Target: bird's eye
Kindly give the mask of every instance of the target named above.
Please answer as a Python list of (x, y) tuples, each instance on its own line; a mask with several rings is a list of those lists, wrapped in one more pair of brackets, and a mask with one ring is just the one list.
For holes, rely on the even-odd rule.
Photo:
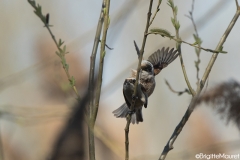
[(148, 72), (151, 72), (152, 70), (152, 68), (151, 67), (147, 67), (145, 70)]

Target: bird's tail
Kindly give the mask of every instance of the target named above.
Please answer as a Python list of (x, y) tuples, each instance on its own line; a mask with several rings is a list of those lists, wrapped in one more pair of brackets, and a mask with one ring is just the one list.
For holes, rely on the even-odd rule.
[(136, 122), (138, 125), (138, 122), (143, 122), (142, 109), (138, 109), (135, 114), (136, 116)]
[[(130, 110), (125, 102), (123, 105), (122, 105), (118, 108), (111, 113), (113, 113), (115, 117), (120, 118), (126, 118), (128, 114), (130, 111)], [(134, 124), (136, 123), (137, 125), (139, 122), (143, 122), (142, 111), (140, 110), (142, 109), (138, 110), (134, 113), (132, 115), (131, 119), (131, 123)]]

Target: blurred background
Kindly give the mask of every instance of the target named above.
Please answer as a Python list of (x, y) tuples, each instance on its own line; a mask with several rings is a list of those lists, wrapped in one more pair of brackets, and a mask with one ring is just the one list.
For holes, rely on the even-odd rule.
[[(59, 59), (55, 53), (57, 49), (48, 32), (40, 20), (33, 12), (33, 8), (26, 1), (0, 0), (0, 7), (0, 137), (1, 157), (5, 160), (42, 160), (47, 158), (51, 152), (52, 148), (76, 101), (76, 97), (70, 86)], [(112, 111), (119, 107), (124, 101), (122, 94), (122, 84), (125, 78), (130, 76), (131, 70), (137, 68), (137, 57), (133, 43), (133, 39), (141, 46), (149, 2), (145, 0), (112, 0), (110, 11), (111, 22), (106, 43), (114, 50), (107, 50), (105, 58), (101, 101), (96, 124), (96, 159), (101, 160), (119, 160), (124, 158), (124, 130), (126, 123), (126, 119), (118, 119), (113, 116)], [(165, 78), (175, 90), (181, 91), (187, 88), (178, 58), (172, 64), (165, 69), (156, 77), (157, 85), (153, 94), (150, 98), (148, 108), (143, 110), (144, 122), (137, 125), (130, 125), (130, 159), (134, 160), (157, 159), (176, 126), (184, 114), (191, 99), (190, 95), (184, 93), (181, 97), (170, 91), (165, 82)], [(90, 59), (96, 28), (101, 8), (102, 2), (85, 0), (53, 0), (49, 1), (38, 0), (44, 14), (50, 13), (50, 24), (53, 25), (52, 30), (57, 39), (61, 38), (65, 43), (69, 52), (66, 56), (67, 61), (70, 66), (70, 74), (76, 78), (76, 86), (80, 93), (84, 92), (87, 88)], [(240, 144), (239, 131), (235, 125), (230, 123), (227, 125), (225, 121), (210, 108), (203, 104), (194, 111), (175, 143), (173, 150), (169, 152), (168, 159), (195, 159), (195, 153), (216, 153), (237, 154), (240, 150)], [(196, 0), (193, 15), (204, 48), (215, 49), (221, 37), (236, 11), (235, 0), (222, 1), (216, 0)], [(216, 61), (209, 77), (207, 89), (229, 79), (240, 81), (239, 67), (240, 54), (239, 33), (240, 24), (238, 20), (222, 49), (228, 54), (220, 54)], [(193, 35), (194, 29), (191, 20), (186, 17), (191, 9), (192, 0), (174, 1), (178, 8), (178, 18), (181, 26), (180, 35), (183, 40), (194, 43)], [(196, 69), (193, 63), (197, 58), (193, 47), (183, 44), (182, 51), (186, 70), (192, 86), (196, 89)], [(175, 31), (171, 23), (172, 11), (164, 0), (152, 26), (168, 29), (175, 36)], [(152, 53), (163, 46), (175, 47), (175, 41), (155, 35), (149, 35), (146, 45), (144, 57), (146, 58)], [(200, 77), (202, 77), (212, 53), (203, 51), (200, 56), (201, 60), (200, 67)], [(158, 0), (154, 0), (153, 12), (155, 12)]]

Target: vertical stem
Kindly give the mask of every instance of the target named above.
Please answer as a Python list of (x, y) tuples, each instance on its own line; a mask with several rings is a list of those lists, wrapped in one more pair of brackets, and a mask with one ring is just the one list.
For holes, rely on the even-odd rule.
[(129, 133), (129, 128), (131, 120), (131, 116), (129, 114), (127, 117), (127, 123), (125, 129), (125, 160), (129, 160), (129, 135), (128, 137)]
[(162, 0), (158, 0), (158, 4), (155, 12), (150, 22), (149, 21), (149, 25), (150, 27), (155, 18), (160, 9), (159, 7), (160, 7)]
[[(228, 27), (223, 35), (220, 40), (215, 50), (222, 50), (223, 46), (223, 45), (232, 29), (236, 22), (240, 14), (240, 10), (239, 6), (236, 7), (238, 7), (237, 11), (234, 16)], [(206, 81), (213, 66), (215, 61), (216, 60), (219, 53), (214, 53), (212, 56), (204, 74), (200, 82), (200, 85), (198, 87), (198, 92), (200, 92), (204, 86)]]
[[(109, 16), (110, 4), (110, 0), (104, 0), (102, 5), (103, 9), (102, 11), (103, 13), (104, 21), (103, 34), (101, 43), (100, 58), (99, 69), (97, 85), (96, 89), (96, 93), (95, 98), (96, 96), (94, 107), (93, 104), (93, 97), (92, 98), (92, 103), (91, 103), (93, 107), (92, 108), (93, 109), (91, 113), (89, 125), (90, 126), (89, 130), (90, 136), (89, 142), (92, 144), (89, 144), (91, 148), (89, 151), (90, 160), (95, 160), (95, 154), (94, 135), (94, 127), (98, 111), (99, 104), (101, 92), (102, 81), (103, 69), (105, 53), (106, 53), (105, 48), (107, 33), (110, 21)], [(92, 91), (92, 95), (90, 96), (94, 96)]]
[[(171, 149), (173, 149), (173, 144), (177, 138), (180, 133), (181, 133), (182, 129), (186, 123), (188, 119), (193, 111), (193, 108), (195, 105), (196, 100), (201, 92), (203, 87), (204, 87), (206, 81), (217, 57), (218, 53), (214, 53), (211, 58), (203, 76), (202, 79), (198, 85), (198, 89), (196, 94), (197, 95), (193, 97), (189, 106), (182, 119), (177, 126), (171, 136), (168, 142), (164, 148), (159, 158), (159, 160), (164, 160)], [(216, 50), (221, 50), (223, 45), (232, 29), (240, 14), (240, 8), (237, 4), (237, 10), (232, 20), (227, 28), (225, 32), (221, 38), (216, 48)]]
[(95, 103), (93, 111), (93, 121), (91, 120), (93, 122), (93, 126), (94, 126), (96, 119), (98, 111), (99, 104), (100, 100), (101, 93), (102, 79), (104, 63), (104, 59), (106, 52), (105, 50), (106, 42), (107, 33), (110, 22), (109, 14), (110, 6), (110, 0), (105, 0), (106, 3), (104, 4), (105, 8), (104, 17), (104, 23), (103, 34), (101, 42), (100, 60), (99, 66), (99, 70), (97, 84), (95, 98), (96, 96)]
[[(149, 25), (151, 16), (152, 12), (151, 14), (153, 0), (150, 0), (150, 3), (148, 12), (147, 21), (145, 29), (144, 34), (142, 45), (140, 52), (138, 65), (136, 77), (136, 82), (140, 81), (139, 80), (139, 75), (141, 68), (141, 64), (144, 52), (144, 50), (146, 42), (148, 36), (147, 32), (148, 34)], [(135, 96), (137, 92), (137, 87), (138, 83), (135, 83), (134, 94)], [(133, 109), (133, 105), (131, 105), (131, 109)]]
[[(148, 31), (150, 22), (151, 14), (152, 14), (151, 12), (152, 8), (153, 0), (150, 0), (149, 8), (147, 16), (147, 21), (145, 29), (144, 34), (142, 45), (140, 52), (138, 65), (136, 77), (136, 81), (134, 91), (133, 96), (136, 96), (137, 91), (137, 87), (139, 79), (139, 75), (141, 68), (141, 64), (143, 56), (145, 46), (148, 34), (147, 35)], [(127, 123), (125, 129), (125, 160), (129, 160), (129, 130), (131, 119), (132, 114), (128, 114), (127, 119)], [(135, 105), (135, 99), (132, 99), (131, 106), (130, 105), (130, 110), (132, 111)]]
[(90, 96), (90, 98), (88, 110), (88, 116), (89, 120), (88, 125), (88, 132), (89, 150), (89, 158), (90, 160), (94, 160), (95, 158), (95, 147), (93, 127), (90, 122), (93, 116), (93, 112), (94, 96), (94, 81), (95, 67), (95, 63), (97, 51), (101, 34), (102, 30), (103, 21), (103, 17), (104, 1), (106, 0), (103, 0), (102, 4), (102, 8), (101, 10), (97, 28), (94, 41), (92, 52), (92, 54), (90, 58), (90, 67), (89, 80), (89, 84), (88, 88)]
[[(186, 72), (185, 66), (183, 60), (183, 58), (181, 50), (181, 43), (177, 42), (177, 49), (179, 53), (179, 56), (182, 69), (185, 80), (189, 90), (193, 97), (194, 96), (195, 96), (196, 93), (195, 92), (191, 85)], [(178, 30), (175, 26), (176, 36), (176, 37), (178, 40), (182, 40), (181, 39), (179, 35), (179, 28)], [(173, 8), (172, 8), (175, 21), (176, 23), (177, 21), (177, 14), (174, 10)]]

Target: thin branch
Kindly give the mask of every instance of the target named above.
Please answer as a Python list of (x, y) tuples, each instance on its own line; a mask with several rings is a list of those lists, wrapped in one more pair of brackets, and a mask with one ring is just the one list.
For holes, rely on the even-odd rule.
[(49, 15), (48, 13), (45, 17), (42, 13), (41, 6), (38, 4), (33, 0), (28, 0), (29, 4), (35, 9), (34, 13), (39, 17), (44, 24), (44, 27), (46, 27), (54, 42), (58, 50), (59, 51), (55, 53), (60, 57), (62, 65), (63, 65), (64, 70), (66, 74), (70, 84), (74, 91), (79, 101), (80, 99), (80, 97), (75, 85), (75, 78), (69, 74), (69, 63), (68, 65), (65, 58), (65, 54), (69, 53), (66, 50), (66, 45), (65, 45), (61, 48), (64, 42), (63, 42), (60, 38), (58, 43), (55, 37), (50, 28), (52, 26), (50, 25), (49, 24)]
[[(218, 53), (214, 53), (212, 57), (209, 62), (208, 66), (203, 76), (203, 77), (198, 86), (198, 88), (196, 96), (194, 96), (185, 114), (182, 119), (176, 127), (166, 146), (164, 148), (159, 158), (159, 160), (164, 160), (166, 157), (169, 151), (173, 149), (173, 145), (178, 136), (181, 132), (183, 128), (191, 114), (198, 98), (205, 84), (206, 80), (207, 79), (215, 61), (218, 55)], [(223, 45), (232, 29), (240, 14), (240, 7), (237, 6), (237, 10), (232, 20), (227, 28), (225, 32), (221, 38), (218, 45), (217, 44), (216, 50), (221, 50)]]
[[(105, 46), (106, 47), (110, 50), (113, 50), (114, 48), (109, 47), (106, 43)], [(99, 41), (100, 42), (101, 42), (100, 38)]]
[(171, 92), (172, 91), (174, 93), (178, 94), (179, 96), (183, 94), (184, 93), (186, 93), (191, 94), (188, 89), (186, 89), (183, 91), (175, 91), (171, 86), (167, 80), (165, 78), (165, 82)]
[(140, 51), (135, 41), (134, 40), (134, 45), (139, 59), (140, 53)]
[[(193, 98), (189, 106), (182, 119), (176, 127), (170, 138), (167, 143), (162, 152), (159, 158), (159, 160), (164, 160), (166, 157), (169, 151), (173, 149), (173, 145), (178, 136), (181, 132), (188, 119), (193, 111), (193, 109), (196, 103), (197, 99), (198, 98)], [(198, 97), (198, 95), (197, 95), (194, 97)]]
[[(201, 44), (202, 42), (199, 36), (195, 22), (193, 16), (194, 6), (195, 0), (192, 0), (192, 8), (190, 12), (189, 10), (189, 17), (187, 14), (186, 17), (187, 17), (191, 20), (195, 31), (195, 34), (193, 35), (196, 42), (197, 41), (200, 43), (197, 43), (198, 47), (201, 47)], [(201, 61), (200, 59), (200, 55), (201, 49), (195, 49), (195, 50), (197, 57), (197, 61), (195, 61), (196, 73), (197, 82), (196, 84), (198, 85), (200, 80), (199, 75), (199, 69), (200, 71), (199, 65)]]
[[(236, 22), (240, 14), (240, 8), (237, 4), (237, 10), (233, 18), (225, 32), (221, 38), (215, 50), (222, 50), (223, 46), (223, 45), (232, 29)], [(202, 78), (198, 87), (197, 92), (200, 92), (204, 86), (207, 79), (210, 73), (216, 59), (217, 59), (218, 53), (214, 53), (211, 58), (206, 69)]]
[(201, 50), (203, 50), (207, 52), (218, 53), (228, 53), (226, 51), (218, 50), (214, 50), (206, 48), (204, 48), (198, 45), (198, 46), (195, 45), (182, 40), (177, 40), (179, 39), (171, 38), (174, 40), (178, 42), (187, 44), (196, 48), (197, 48)]
[[(180, 62), (182, 67), (182, 69), (186, 83), (190, 92), (191, 92), (192, 96), (195, 96), (196, 94), (195, 90), (192, 87), (188, 78), (185, 67), (183, 60), (183, 58), (181, 50), (181, 43), (179, 42), (177, 42), (176, 47), (177, 45), (177, 49), (179, 53)], [(177, 6), (174, 6), (174, 4), (173, 0), (168, 0), (168, 4), (172, 9), (174, 18), (171, 19), (175, 29), (176, 35), (176, 37), (178, 40), (181, 39), (179, 35), (179, 31), (180, 25), (178, 20), (177, 19)]]
[(159, 7), (160, 7), (162, 0), (159, 0), (158, 3), (156, 10), (149, 24), (150, 27), (155, 18), (160, 9)]
[[(135, 97), (137, 93), (137, 88), (139, 79), (139, 75), (141, 68), (141, 64), (144, 52), (144, 50), (146, 42), (148, 35), (147, 35), (150, 24), (151, 13), (152, 9), (153, 0), (150, 0), (149, 8), (147, 16), (147, 20), (145, 29), (144, 34), (142, 45), (140, 52), (138, 65), (136, 77), (136, 81), (134, 89), (133, 97)], [(129, 160), (129, 138), (128, 138), (130, 123), (132, 114), (128, 114), (127, 117), (127, 123), (125, 129), (125, 152), (126, 150), (125, 156), (125, 160)], [(130, 110), (133, 111), (135, 104), (135, 98), (133, 98), (131, 103)]]
[(173, 40), (180, 44), (183, 43), (187, 44), (193, 47), (197, 48), (201, 50), (203, 50), (207, 52), (216, 53), (224, 53), (222, 54), (228, 53), (226, 51), (218, 50), (214, 50), (206, 48), (204, 48), (200, 46), (196, 46), (196, 45), (194, 42), (193, 44), (177, 38), (171, 37), (169, 37), (165, 35), (161, 35), (160, 33), (156, 32), (151, 32), (147, 33), (148, 35), (151, 34), (159, 34), (164, 37), (170, 38), (170, 40)]
[(94, 160), (95, 158), (95, 149), (94, 134), (93, 130), (94, 127), (90, 125), (90, 122), (93, 117), (94, 99), (94, 87), (95, 83), (94, 82), (95, 68), (95, 64), (96, 56), (100, 39), (101, 34), (102, 30), (104, 14), (104, 1), (106, 0), (103, 0), (102, 4), (102, 8), (101, 10), (97, 28), (94, 41), (92, 52), (90, 60), (90, 65), (89, 80), (89, 84), (88, 88), (90, 96), (88, 111), (88, 122), (89, 120), (88, 127), (88, 132), (89, 156), (91, 160)]
[(131, 121), (131, 115), (129, 115), (131, 114), (127, 115), (127, 123), (125, 129), (125, 160), (129, 160), (129, 135), (128, 137), (129, 133), (129, 129)]
[(104, 9), (104, 19), (103, 34), (101, 42), (100, 59), (99, 68), (97, 84), (95, 98), (96, 96), (93, 112), (93, 121), (89, 123), (93, 123), (92, 125), (94, 126), (96, 119), (98, 111), (99, 104), (101, 92), (102, 80), (103, 71), (104, 63), (104, 59), (106, 52), (105, 48), (106, 44), (106, 41), (107, 33), (110, 22), (109, 12), (110, 8), (110, 0), (105, 0)]
[(238, 11), (240, 7), (238, 3), (238, 0), (235, 0), (237, 8)]

